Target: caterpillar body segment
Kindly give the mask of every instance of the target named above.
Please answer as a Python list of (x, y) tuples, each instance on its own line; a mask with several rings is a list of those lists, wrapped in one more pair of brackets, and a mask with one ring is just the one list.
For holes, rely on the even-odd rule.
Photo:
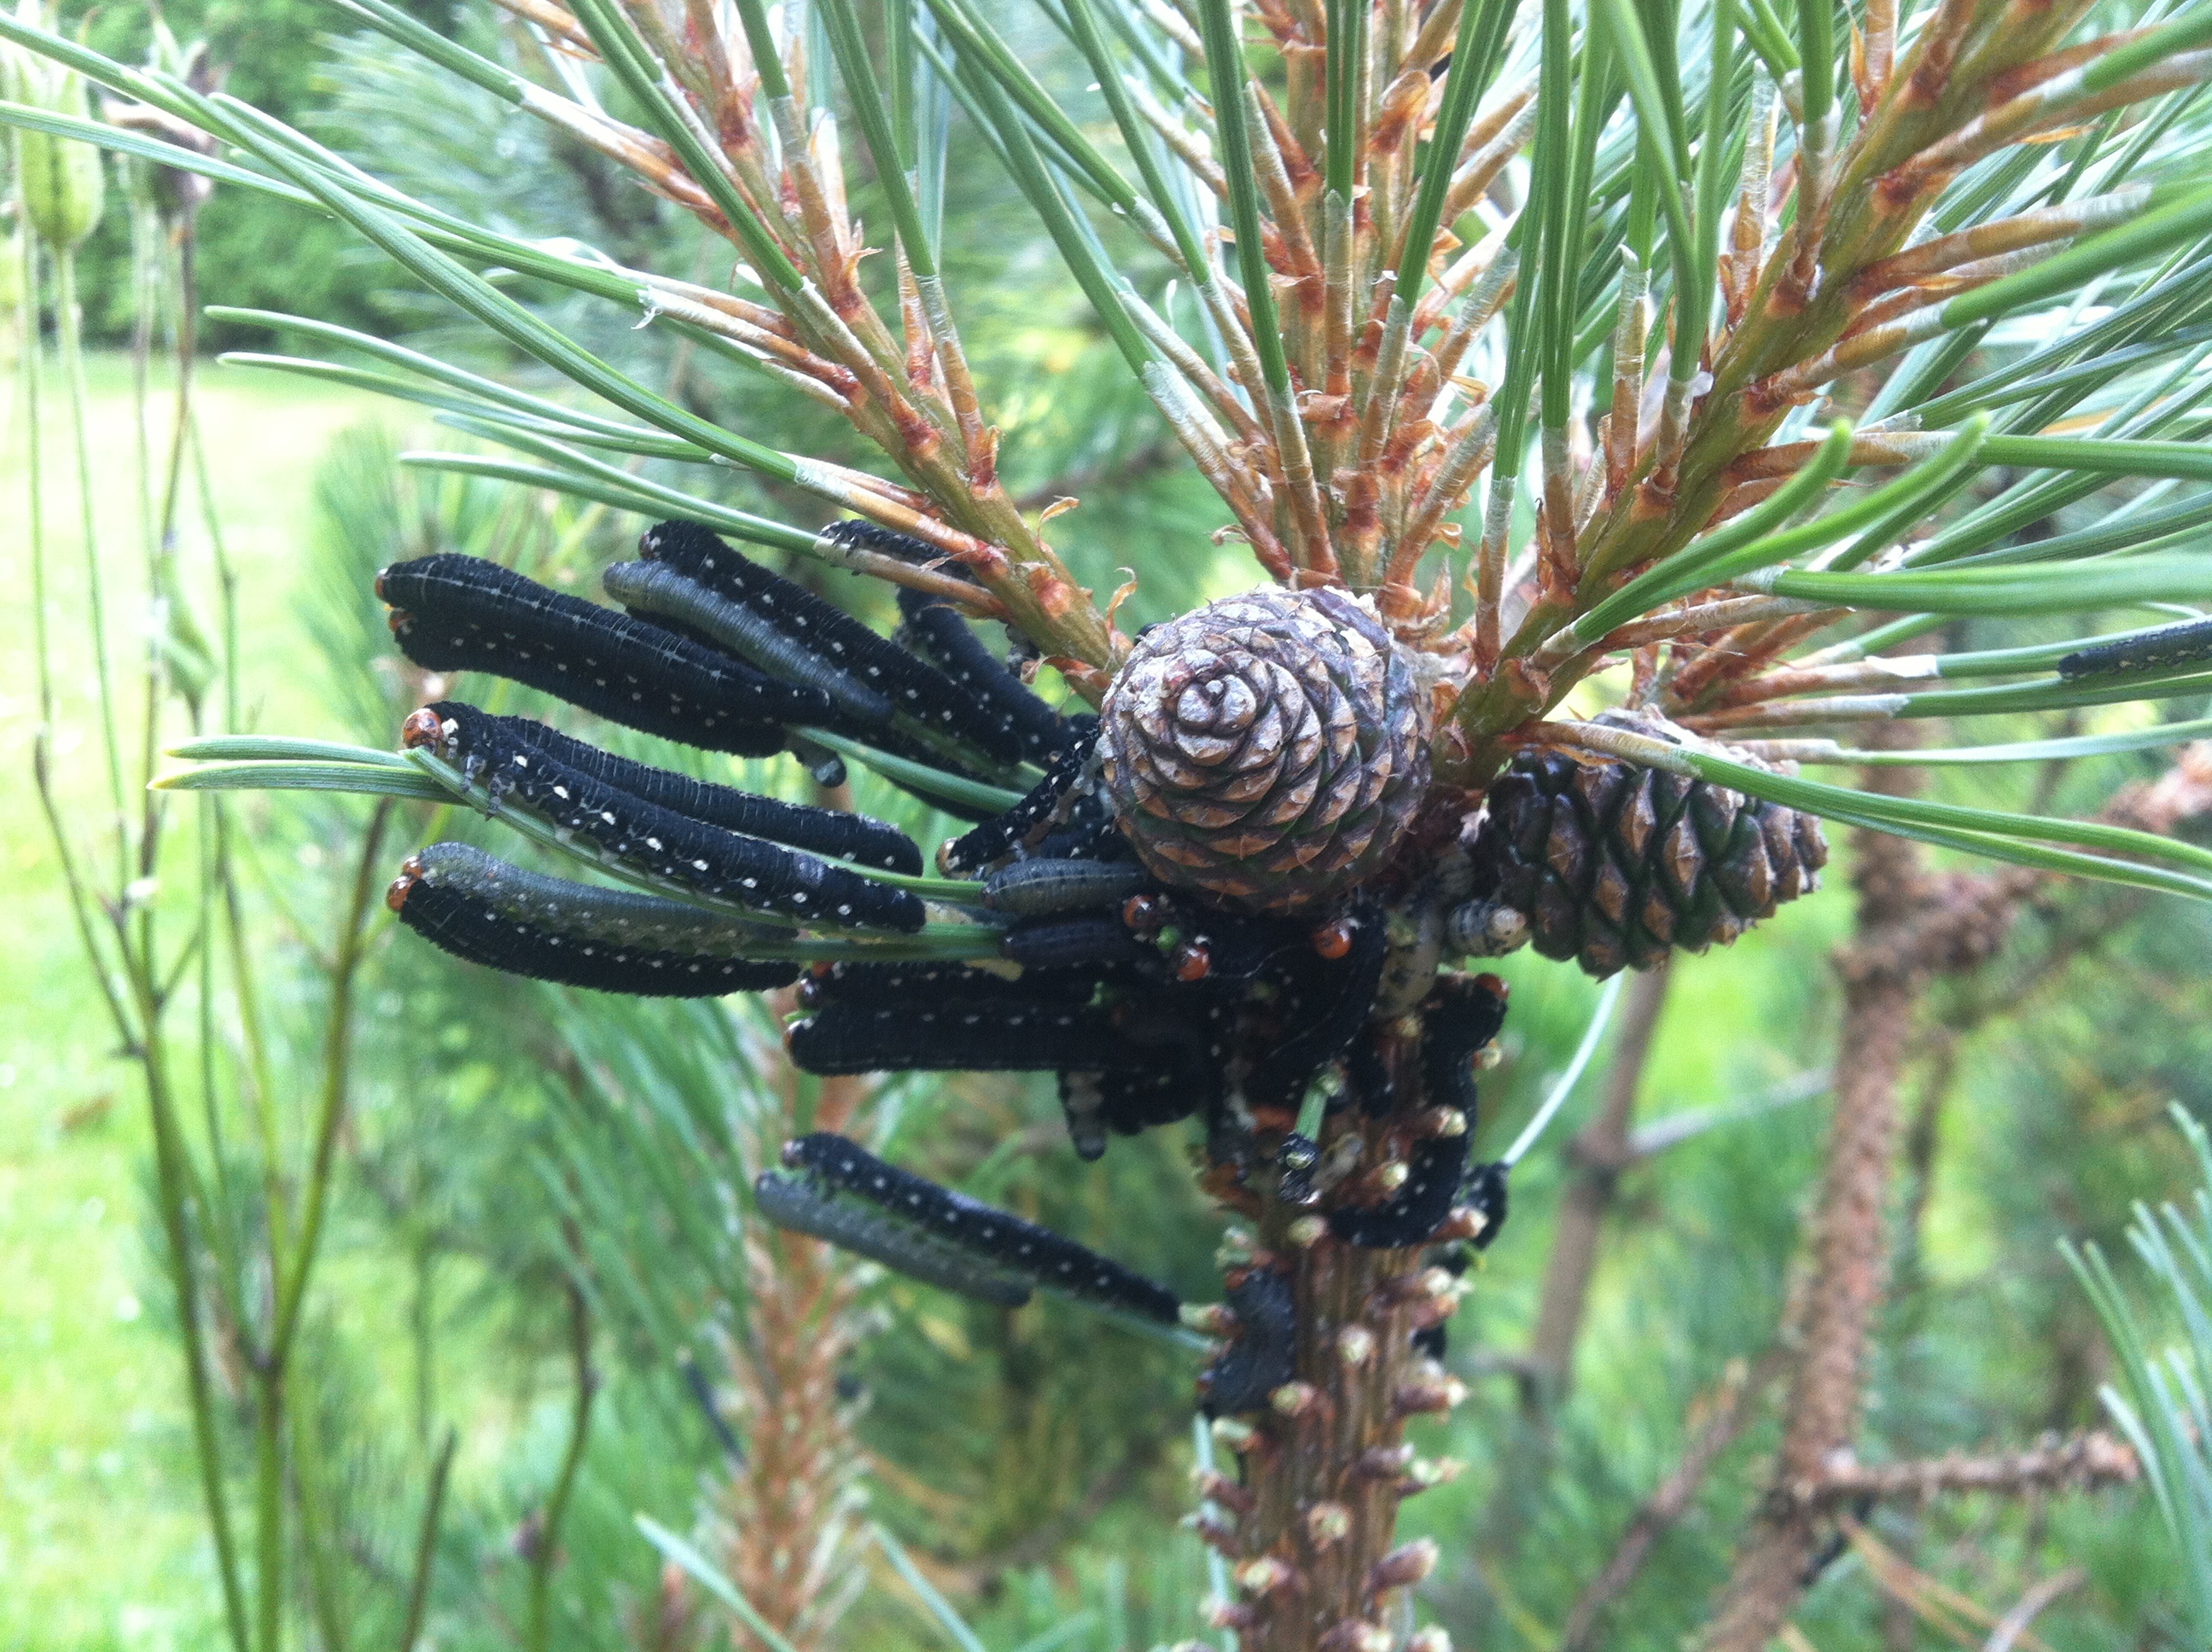
[(924, 1005), (872, 1005), (836, 1002), (790, 1028), (787, 1034), (787, 1053), (800, 1069), (825, 1076), (901, 1071), (980, 1072), (1140, 1071), (1155, 1058), (1150, 1050), (1123, 1036), (1103, 1011), (1046, 999), (1026, 997), (936, 1001)]
[(634, 613), (671, 621), (773, 677), (823, 694), (847, 726), (866, 732), (886, 726), (894, 716), (894, 704), (888, 695), (784, 631), (765, 616), (696, 582), (665, 562), (644, 561), (612, 565), (605, 570), (602, 582), (608, 596)]
[(829, 1242), (932, 1286), (999, 1307), (1018, 1308), (1030, 1301), (1031, 1290), (1019, 1277), (939, 1242), (879, 1207), (809, 1175), (769, 1170), (757, 1178), (754, 1186), (756, 1203), (762, 1214), (778, 1227)]
[(905, 874), (920, 873), (922, 863), (920, 850), (900, 829), (868, 817), (786, 802), (622, 757), (528, 718), (493, 716), (460, 701), (441, 701), (425, 708), (443, 725), (466, 716), (480, 719), (509, 739), (644, 801), (705, 823), (817, 854)]
[(827, 600), (755, 562), (699, 524), (666, 521), (647, 531), (640, 542), (647, 567), (656, 564), (692, 582), (708, 596), (751, 616), (755, 624), (786, 639), (815, 660), (879, 697), (885, 711), (866, 725), (878, 727), (893, 709), (927, 728), (974, 746), (998, 762), (1014, 762), (1024, 754), (1022, 745), (1000, 711), (932, 665), (878, 634)]
[(1269, 1268), (1249, 1267), (1228, 1286), (1227, 1298), (1237, 1321), (1236, 1333), (1223, 1352), (1201, 1373), (1199, 1384), (1204, 1413), (1212, 1418), (1257, 1411), (1266, 1407), (1273, 1391), (1294, 1379), (1297, 1328), (1295, 1298), (1289, 1282)]
[(1032, 691), (985, 645), (949, 602), (939, 597), (902, 586), (898, 597), (903, 631), (920, 652), (927, 655), (959, 689), (986, 707), (1013, 739), (1021, 756), (1037, 762), (1047, 762), (1073, 742), (1078, 732), (1068, 720)]

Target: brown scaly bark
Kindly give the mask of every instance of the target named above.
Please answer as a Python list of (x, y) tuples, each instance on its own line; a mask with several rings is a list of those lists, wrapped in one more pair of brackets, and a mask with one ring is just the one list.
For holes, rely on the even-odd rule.
[[(1832, 1123), (1812, 1242), (1813, 1267), (1803, 1309), (1802, 1354), (1791, 1382), (1777, 1479), (1782, 1486), (1815, 1481), (1849, 1446), (1857, 1426), (1869, 1329), (1883, 1291), (1887, 1262), (1886, 1212), (1899, 1120), (1898, 1090), (1919, 993), (1934, 969), (1986, 956), (2001, 937), (2008, 902), (1991, 900), (1985, 883), (1930, 878), (1917, 847), (1903, 840), (1863, 831), (1856, 835), (1854, 879), (1859, 897), (1856, 935), (1835, 959), (1844, 994)], [(1810, 1509), (1771, 1497), (1761, 1503), (1703, 1641), (1704, 1652), (1759, 1652), (1783, 1626), (1820, 1540), (1819, 1522)], [(1881, 768), (1867, 772), (1865, 785), (1898, 795), (1917, 788), (1917, 770)]]
[[(713, 1524), (720, 1563), (744, 1596), (797, 1652), (822, 1649), (863, 1577), (848, 1554), (847, 1536), (864, 1461), (852, 1430), (852, 1406), (837, 1393), (837, 1371), (859, 1335), (852, 1265), (827, 1245), (754, 1225), (748, 1232), (744, 1255), (749, 1297), (744, 1330), (726, 1342), (732, 1406), (747, 1451), (715, 1496)], [(841, 1131), (867, 1097), (864, 1080), (834, 1078), (819, 1081), (813, 1128)], [(759, 1147), (767, 1163), (797, 1124), (799, 1077), (787, 1067), (780, 1072), (786, 1106), (765, 1125)], [(767, 1651), (755, 1635), (733, 1630), (737, 1647)]]
[[(1243, 1459), (1242, 1483), (1218, 1475), (1202, 1481), (1200, 1536), (1230, 1558), (1239, 1599), (1213, 1603), (1216, 1625), (1237, 1631), (1240, 1652), (1388, 1652), (1400, 1643), (1389, 1624), (1396, 1592), (1419, 1583), (1435, 1565), (1437, 1546), (1426, 1540), (1393, 1546), (1399, 1503), (1449, 1475), (1455, 1466), (1420, 1461), (1405, 1436), (1410, 1419), (1446, 1412), (1462, 1397), (1463, 1387), (1412, 1347), (1413, 1332), (1446, 1318), (1457, 1301), (1458, 1282), (1442, 1270), (1422, 1267), (1422, 1248), (1365, 1249), (1335, 1241), (1320, 1218), (1273, 1201), (1259, 1218), (1252, 1265), (1286, 1272), (1296, 1301), (1295, 1380), (1278, 1388), (1257, 1420), (1225, 1419), (1215, 1424), (1216, 1439)], [(1398, 1104), (1392, 1121), (1358, 1121), (1352, 1108), (1336, 1116), (1331, 1132), (1364, 1131), (1374, 1160), (1382, 1135), (1426, 1106), (1415, 1040), (1394, 1036), (1382, 1041)]]
[(2053, 1436), (2027, 1449), (2000, 1455), (1972, 1456), (1954, 1455), (1935, 1459), (1867, 1466), (1847, 1462), (1836, 1465), (1817, 1480), (1790, 1490), (1791, 1501), (1803, 1507), (1825, 1509), (1853, 1506), (1866, 1499), (1898, 1503), (1927, 1503), (1947, 1494), (1975, 1492), (2005, 1495), (2066, 1490), (2086, 1490), (2136, 1482), (2142, 1468), (2133, 1448), (2104, 1430), (2089, 1430), (2063, 1437)]

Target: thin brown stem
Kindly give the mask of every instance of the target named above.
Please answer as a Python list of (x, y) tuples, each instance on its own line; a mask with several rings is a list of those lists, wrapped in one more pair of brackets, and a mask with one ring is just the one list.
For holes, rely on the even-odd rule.
[(1632, 1161), (1630, 1149), (1636, 1101), (1665, 1003), (1671, 972), (1663, 965), (1633, 978), (1622, 1006), (1613, 1061), (1598, 1111), (1575, 1139), (1568, 1153), (1574, 1169), (1561, 1202), (1528, 1352), (1531, 1362), (1553, 1398), (1564, 1394), (1571, 1383), (1575, 1351), (1580, 1338), (1590, 1286), (1595, 1274), (1604, 1224), (1614, 1202), (1620, 1175)]

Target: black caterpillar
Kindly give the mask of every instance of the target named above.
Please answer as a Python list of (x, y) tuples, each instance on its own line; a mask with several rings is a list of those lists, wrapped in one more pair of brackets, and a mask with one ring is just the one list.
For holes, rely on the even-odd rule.
[(1042, 779), (1013, 807), (943, 846), (939, 853), (939, 867), (949, 875), (975, 874), (1017, 853), (1029, 839), (1043, 835), (1073, 803), (1073, 792), (1083, 782), (1096, 740), (1095, 725), (1081, 738), (1054, 756)]
[(1085, 1004), (1091, 999), (1097, 981), (1084, 973), (1024, 971), (1018, 975), (1003, 975), (959, 963), (915, 962), (861, 962), (842, 960), (812, 966), (801, 981), (800, 1006), (811, 1011), (842, 1003), (872, 1007), (934, 1005), (948, 1000)]
[(872, 1204), (809, 1177), (769, 1171), (756, 1178), (755, 1200), (763, 1215), (777, 1226), (834, 1244), (932, 1286), (1000, 1307), (1018, 1308), (1028, 1303), (1032, 1293), (1023, 1279), (942, 1243)]
[(927, 1005), (836, 1003), (792, 1026), (787, 1035), (787, 1053), (801, 1070), (826, 1076), (897, 1071), (1141, 1071), (1152, 1059), (1152, 1053), (1119, 1033), (1105, 1013), (1047, 997), (933, 1000)]
[[(441, 843), (410, 859), (387, 893), (386, 902), (405, 926), (455, 957), (510, 974), (577, 987), (643, 996), (704, 997), (784, 987), (798, 975), (794, 963), (748, 960), (718, 952), (673, 950), (651, 944), (655, 937), (678, 938), (688, 933), (687, 908), (528, 873), (459, 845)], [(611, 938), (601, 930), (632, 932), (637, 938)]]
[(2063, 679), (2097, 674), (2170, 669), (2212, 660), (2212, 616), (2183, 622), (2117, 638), (2078, 650), (2062, 658), (2057, 670)]
[(821, 1187), (848, 1193), (926, 1232), (939, 1241), (1044, 1288), (1170, 1325), (1178, 1321), (1181, 1300), (1166, 1287), (1054, 1232), (885, 1163), (843, 1137), (817, 1132), (786, 1143), (783, 1163)]
[(930, 658), (958, 688), (988, 708), (1013, 740), (1020, 755), (1033, 762), (1048, 762), (1077, 737), (1068, 720), (1028, 689), (1018, 675), (994, 655), (950, 603), (939, 597), (902, 586), (897, 596), (904, 634), (917, 650)]
[(519, 741), (498, 720), (459, 702), (444, 702), (434, 726), (410, 722), (407, 736), (411, 744), (430, 744), (457, 763), (472, 783), (484, 786), (495, 806), (514, 797), (556, 826), (587, 838), (610, 854), (649, 872), (717, 897), (831, 926), (869, 926), (909, 932), (921, 928), (927, 911), (915, 896), (875, 882), (844, 865), (713, 826), (641, 799), (559, 759), (545, 745)]
[(465, 715), (507, 738), (647, 803), (710, 825), (817, 854), (906, 874), (920, 873), (922, 865), (920, 849), (900, 829), (867, 817), (785, 802), (621, 757), (527, 718), (493, 716), (460, 701), (441, 701), (425, 708), (443, 724)]
[(611, 721), (707, 750), (763, 757), (783, 749), (787, 725), (824, 722), (833, 708), (820, 692), (789, 685), (654, 624), (556, 592), (486, 559), (441, 554), (390, 566), (377, 576), (376, 593), (393, 609), (392, 633), (408, 658), (428, 671), (483, 670), (552, 695)]
[(1200, 1374), (1200, 1388), (1204, 1412), (1211, 1418), (1261, 1410), (1267, 1406), (1270, 1394), (1295, 1377), (1296, 1317), (1294, 1297), (1290, 1283), (1272, 1270), (1255, 1266), (1228, 1287), (1227, 1299), (1237, 1321), (1237, 1333), (1222, 1353)]
[(663, 562), (644, 561), (611, 565), (602, 574), (605, 594), (632, 613), (672, 625), (781, 680), (821, 693), (837, 714), (841, 726), (871, 732), (890, 725), (896, 709), (886, 694), (819, 655), (805, 641), (786, 634), (771, 618), (733, 601)]
[(1094, 859), (1039, 859), (1015, 862), (988, 875), (983, 881), (983, 900), (987, 906), (1019, 917), (1117, 906), (1146, 884), (1148, 874), (1134, 862), (1105, 862)]
[(1288, 1033), (1260, 1058), (1244, 1087), (1249, 1104), (1297, 1111), (1306, 1086), (1314, 1074), (1346, 1053), (1374, 1008), (1388, 948), (1387, 928), (1379, 909), (1370, 907), (1353, 916), (1350, 951), (1340, 960), (1324, 961), (1309, 948), (1293, 955), (1304, 967), (1279, 1014)]
[[(1388, 1199), (1375, 1206), (1341, 1206), (1329, 1214), (1330, 1230), (1341, 1241), (1365, 1248), (1400, 1248), (1421, 1244), (1443, 1224), (1462, 1198), (1473, 1132), (1478, 1115), (1478, 1093), (1472, 1060), (1504, 1024), (1504, 998), (1486, 977), (1445, 977), (1440, 980), (1424, 1009), (1421, 1057), (1428, 1095), (1439, 1104), (1457, 1109), (1466, 1117), (1467, 1128), (1454, 1134), (1434, 1136), (1417, 1143), (1407, 1157), (1408, 1179)], [(1492, 1237), (1502, 1219), (1502, 1198), (1498, 1221), (1485, 1229)]]
[[(1011, 709), (956, 682), (944, 671), (870, 629), (836, 606), (753, 562), (699, 524), (668, 521), (648, 530), (641, 541), (641, 556), (695, 582), (711, 594), (753, 615), (822, 665), (835, 670), (881, 696), (886, 705), (947, 736), (967, 742), (995, 761), (1012, 763), (1024, 754)], [(1028, 706), (1057, 723), (1057, 715), (1024, 689)]]

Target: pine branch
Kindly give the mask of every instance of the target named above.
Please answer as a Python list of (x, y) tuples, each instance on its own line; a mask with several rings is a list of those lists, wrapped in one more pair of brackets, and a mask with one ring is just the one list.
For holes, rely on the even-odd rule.
[(1979, 1494), (2014, 1497), (2095, 1490), (2137, 1483), (2142, 1467), (2133, 1448), (2105, 1430), (2089, 1430), (2063, 1438), (2055, 1436), (2022, 1451), (1977, 1456), (1962, 1455), (1875, 1465), (1832, 1462), (1811, 1480), (1776, 1492), (1795, 1510), (1829, 1512), (1867, 1503), (1927, 1503), (1948, 1495)]
[[(1888, 1241), (1885, 1215), (1898, 1120), (1898, 1092), (1917, 1006), (1933, 977), (1969, 972), (1994, 955), (2021, 906), (2048, 875), (2023, 868), (1988, 875), (1928, 876), (1917, 851), (1901, 840), (1860, 833), (1856, 878), (1861, 898), (1857, 933), (1836, 960), (1845, 997), (1834, 1119), (1813, 1245), (1814, 1269), (1802, 1326), (1803, 1354), (1790, 1397), (1774, 1489), (1756, 1512), (1702, 1646), (1705, 1652), (1755, 1652), (1782, 1626), (1802, 1589), (1822, 1516), (1850, 1496), (1819, 1491), (1831, 1483), (1879, 1491), (1885, 1470), (1834, 1470), (1838, 1454), (1848, 1451), (1857, 1425), (1866, 1342), (1883, 1292)], [(2165, 776), (2118, 793), (2099, 818), (2166, 832), (2212, 810), (2212, 751), (2193, 745)], [(2123, 1479), (2118, 1458), (2087, 1436), (2082, 1443), (2033, 1457), (2033, 1469), (2060, 1479), (2073, 1473), (2093, 1483)], [(1963, 1485), (2009, 1470), (2033, 1484), (2028, 1461), (2002, 1458), (1959, 1470)], [(1924, 1482), (1945, 1490), (1943, 1464), (1902, 1466), (1896, 1483), (1901, 1494)], [(1916, 770), (1871, 770), (1869, 782), (1903, 792), (1899, 778)]]

